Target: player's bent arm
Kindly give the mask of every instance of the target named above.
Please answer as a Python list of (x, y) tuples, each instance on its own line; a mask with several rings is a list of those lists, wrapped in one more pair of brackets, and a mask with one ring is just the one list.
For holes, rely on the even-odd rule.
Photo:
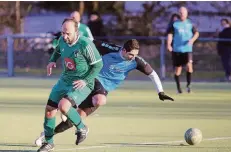
[(160, 80), (159, 77), (152, 67), (142, 58), (138, 56), (135, 60), (136, 60), (137, 65), (136, 69), (148, 76), (152, 81), (155, 85), (158, 93), (163, 92), (163, 88)]
[(198, 38), (199, 36), (199, 33), (200, 32), (196, 31), (193, 36), (192, 39), (194, 43)]
[(197, 27), (196, 27), (194, 24), (192, 29), (193, 35), (192, 40), (195, 41), (197, 40), (199, 36), (199, 32)]
[(162, 84), (159, 77), (155, 71), (153, 69), (153, 72), (149, 75), (148, 76), (152, 81), (154, 83), (156, 87), (156, 89), (158, 93), (163, 92), (164, 92), (162, 85)]
[(102, 58), (101, 57), (98, 51), (95, 46), (92, 42), (88, 42), (90, 43), (85, 47), (84, 53), (83, 53), (88, 61), (91, 67), (89, 68), (91, 68), (89, 73), (84, 79), (86, 83), (87, 83), (95, 78), (99, 73), (103, 66)]
[(168, 47), (171, 46), (173, 38), (173, 34), (171, 33), (170, 32), (167, 36), (167, 45)]
[(54, 49), (54, 51), (51, 56), (49, 60), (49, 62), (56, 62), (61, 55), (59, 45), (59, 40), (55, 40), (57, 39), (53, 40), (52, 44)]
[(152, 81), (156, 87), (159, 97), (159, 99), (163, 101), (165, 100), (169, 100), (174, 101), (174, 99), (166, 95), (165, 94), (160, 80), (158, 75), (157, 74), (150, 65), (151, 64), (148, 64), (145, 60), (138, 56), (138, 58), (137, 56), (135, 60), (137, 64), (137, 65), (136, 69), (148, 76)]
[(103, 63), (101, 59), (100, 61), (92, 65), (91, 64), (91, 69), (89, 73), (84, 79), (84, 80), (87, 84), (89, 81), (95, 79), (93, 78), (97, 78), (96, 77), (99, 73), (103, 66)]
[(169, 29), (167, 31), (167, 46), (170, 47), (172, 43), (173, 39), (174, 29), (174, 24), (173, 26), (174, 22)]

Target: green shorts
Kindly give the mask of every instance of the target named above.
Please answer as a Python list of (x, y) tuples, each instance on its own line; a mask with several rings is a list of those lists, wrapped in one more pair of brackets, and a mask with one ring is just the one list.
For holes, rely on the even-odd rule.
[(74, 89), (72, 84), (69, 84), (64, 81), (61, 79), (59, 79), (57, 83), (56, 83), (52, 89), (51, 94), (50, 92), (49, 100), (50, 100), (58, 105), (60, 101), (64, 96), (68, 96), (68, 98), (70, 98), (74, 101), (77, 106), (81, 104), (87, 97), (91, 92), (92, 90), (88, 87), (86, 86), (82, 89)]

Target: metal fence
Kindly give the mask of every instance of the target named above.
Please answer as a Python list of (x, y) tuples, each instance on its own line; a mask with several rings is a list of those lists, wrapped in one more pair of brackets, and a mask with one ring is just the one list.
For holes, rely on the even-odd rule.
[[(50, 43), (53, 38), (51, 34), (17, 34), (15, 35), (10, 35), (0, 36), (0, 73), (7, 75), (10, 77), (23, 75), (24, 76), (46, 76), (46, 66), (50, 55), (49, 53)], [(140, 43), (140, 54), (144, 59), (148, 61), (159, 74), (162, 79), (164, 79), (172, 77), (173, 70), (171, 58), (171, 54), (166, 49), (166, 37), (158, 37), (154, 36), (150, 37), (140, 36), (125, 36), (121, 37), (113, 36), (107, 37), (97, 37), (96, 39), (102, 40), (106, 40), (110, 42), (122, 45), (126, 40), (133, 38), (138, 39)], [(225, 39), (205, 38), (199, 38), (199, 40), (195, 43), (194, 48), (194, 68), (196, 72), (194, 74), (195, 77), (201, 80), (214, 80), (224, 75), (223, 73), (223, 69), (221, 65), (220, 58), (217, 53), (216, 46), (217, 41), (225, 41)], [(139, 79), (143, 78), (139, 72), (133, 72), (131, 78)], [(59, 75), (61, 72), (61, 64), (59, 60), (58, 64), (58, 68), (54, 71), (55, 75)]]

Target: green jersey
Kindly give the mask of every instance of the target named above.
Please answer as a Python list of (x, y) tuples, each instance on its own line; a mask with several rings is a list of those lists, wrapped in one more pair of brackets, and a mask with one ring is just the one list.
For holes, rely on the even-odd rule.
[(78, 24), (79, 34), (88, 38), (91, 40), (93, 40), (94, 39), (92, 34), (88, 26), (84, 24), (80, 23)]
[(91, 89), (93, 89), (94, 85), (94, 78), (97, 76), (101, 69), (103, 65), (101, 57), (93, 42), (87, 38), (83, 36), (79, 36), (77, 40), (74, 44), (70, 45), (68, 44), (64, 41), (62, 36), (57, 40), (57, 45), (49, 61), (52, 62), (56, 62), (59, 57), (61, 57), (61, 59), (63, 67), (63, 71), (61, 77), (61, 79), (68, 83), (72, 84), (74, 80), (83, 80), (87, 82), (87, 86)]

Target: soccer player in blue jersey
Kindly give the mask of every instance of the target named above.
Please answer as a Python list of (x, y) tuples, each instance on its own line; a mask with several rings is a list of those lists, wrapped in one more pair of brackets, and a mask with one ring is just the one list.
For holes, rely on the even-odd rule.
[[(95, 80), (95, 85), (94, 89), (84, 102), (81, 103), (78, 107), (78, 112), (82, 117), (87, 116), (94, 112), (99, 106), (106, 104), (106, 101), (108, 92), (115, 90), (125, 79), (130, 71), (134, 70), (138, 70), (148, 76), (152, 80), (156, 87), (160, 100), (174, 100), (165, 94), (160, 80), (157, 74), (147, 62), (138, 55), (139, 49), (139, 44), (137, 40), (133, 39), (126, 42), (123, 47), (113, 44), (109, 44), (105, 42), (96, 41), (96, 40), (93, 41), (99, 51), (102, 56), (103, 63), (103, 67)], [(56, 134), (64, 131), (73, 126), (70, 120), (68, 119), (60, 123), (55, 129)], [(43, 133), (35, 142), (38, 146), (38, 143), (42, 143), (43, 137)]]
[[(189, 93), (191, 92), (190, 85), (191, 81), (191, 77), (193, 70), (193, 56), (192, 51), (193, 44), (199, 36), (199, 32), (188, 18), (188, 12), (186, 8), (184, 7), (179, 8), (180, 20), (175, 21), (172, 25), (168, 32), (167, 47), (170, 52), (172, 52), (173, 65), (175, 69), (175, 75), (174, 77), (176, 82), (177, 88), (178, 93), (182, 93), (182, 90), (180, 84), (179, 76), (181, 75), (182, 67), (182, 66), (186, 65), (187, 69), (186, 80), (187, 78), (187, 92)], [(173, 46), (171, 45), (172, 43), (173, 41)]]

